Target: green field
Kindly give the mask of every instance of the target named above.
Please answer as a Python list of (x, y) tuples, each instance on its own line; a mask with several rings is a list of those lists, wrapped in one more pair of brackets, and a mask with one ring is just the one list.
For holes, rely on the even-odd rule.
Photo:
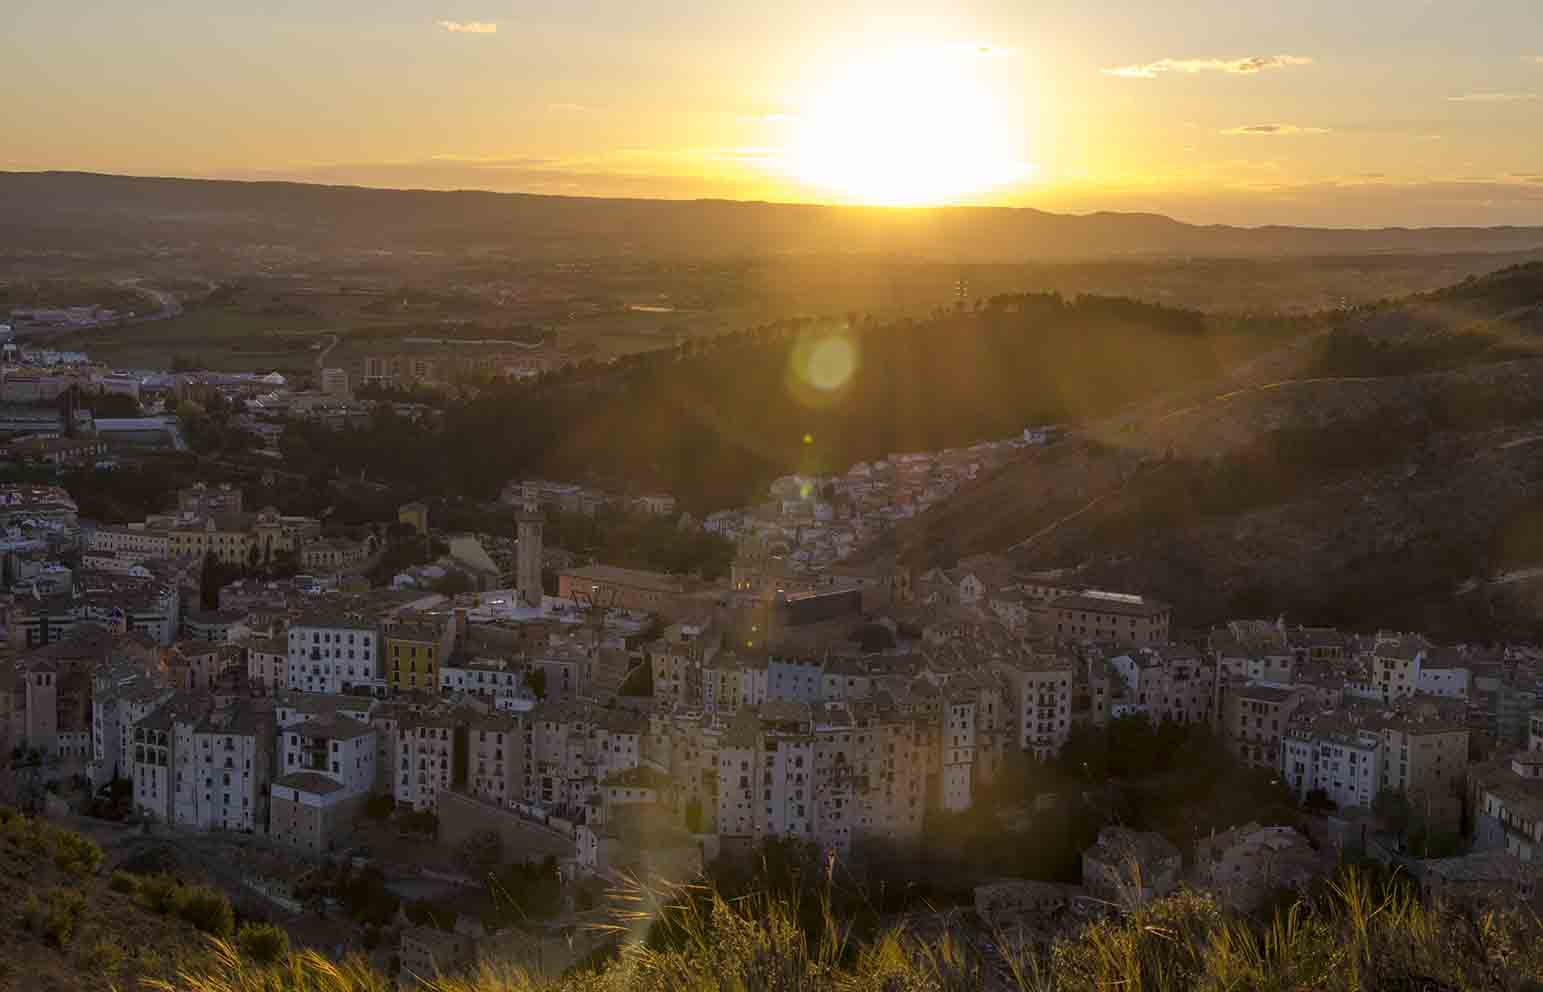
[(62, 334), (48, 340), (49, 347), (87, 352), (93, 359), (121, 368), (169, 369), (178, 357), (201, 367), (232, 371), (305, 370), (313, 364), (312, 338), (323, 329), (323, 322), (316, 318), (291, 316), (277, 317), (231, 308), (195, 309), (170, 319)]

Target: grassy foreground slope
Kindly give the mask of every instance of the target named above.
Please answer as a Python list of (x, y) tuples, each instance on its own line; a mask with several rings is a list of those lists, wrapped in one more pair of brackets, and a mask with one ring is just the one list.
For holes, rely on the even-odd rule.
[[(806, 990), (810, 992), (952, 992), (985, 988), (1022, 992), (1062, 990), (1379, 990), (1384, 989), (1543, 990), (1543, 923), (1530, 908), (1473, 909), (1422, 899), (1402, 876), (1371, 875), (1348, 866), (1310, 895), (1286, 898), (1268, 921), (1225, 912), (1210, 896), (1184, 890), (1129, 914), (1095, 921), (1051, 942), (1028, 941), (1005, 927), (988, 946), (894, 927), (865, 942), (835, 916), (759, 894), (728, 902), (698, 887), (635, 894), (640, 913), (619, 913), (612, 924), (621, 950), (608, 961), (549, 980), (491, 967), (461, 978), (424, 976), (432, 992), (675, 992)], [(338, 963), (311, 951), (291, 952), (282, 931), (251, 923), (236, 929), (229, 902), (216, 892), (163, 876), (102, 875), (103, 853), (89, 840), (45, 822), (0, 809), (0, 990), (154, 990), (158, 992), (384, 992), (398, 983), (355, 957)]]
[[(689, 992), (713, 990), (873, 990), (877, 992), (950, 992), (992, 987), (1029, 992), (1044, 990), (1333, 990), (1390, 989), (1519, 990), (1543, 987), (1543, 932), (1535, 915), (1522, 912), (1470, 912), (1423, 903), (1401, 879), (1377, 880), (1348, 869), (1315, 897), (1296, 902), (1265, 924), (1225, 913), (1208, 897), (1184, 890), (1124, 917), (1091, 924), (1072, 937), (1045, 947), (1018, 950), (1007, 933), (999, 936), (1003, 955), (992, 963), (948, 937), (922, 941), (898, 929), (867, 945), (848, 941), (834, 919), (815, 935), (800, 933), (787, 906), (754, 899), (733, 904), (701, 898), (666, 914), (647, 941), (629, 944), (611, 964), (549, 982), (488, 968), (476, 975), (430, 982), (435, 992)], [(339, 964), (305, 953), (268, 966), (255, 964), (228, 945), (218, 945), (210, 959), (155, 987), (167, 992), (374, 992), (390, 987), (385, 978), (354, 962)]]
[(102, 876), (103, 852), (92, 841), (43, 821), (0, 808), (0, 992), (72, 992), (76, 990), (139, 989), (145, 981), (171, 976), (207, 954), (208, 942), (198, 930), (229, 933), (231, 906), (221, 895), (201, 887), (182, 886), (170, 878), (156, 878), (163, 898), (154, 909), (129, 877), (117, 872), (110, 878)]

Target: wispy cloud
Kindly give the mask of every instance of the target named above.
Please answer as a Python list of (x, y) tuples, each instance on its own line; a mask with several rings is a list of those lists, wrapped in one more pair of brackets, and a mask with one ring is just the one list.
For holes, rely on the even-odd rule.
[(1241, 75), (1255, 74), (1271, 69), (1311, 64), (1313, 60), (1309, 57), (1285, 54), (1228, 58), (1203, 58), (1181, 59), (1165, 58), (1152, 62), (1105, 68), (1101, 72), (1122, 78), (1149, 79), (1168, 73), (1192, 74), (1210, 72)]
[(1487, 103), (1520, 102), (1543, 100), (1543, 94), (1527, 92), (1473, 92), (1449, 97), (1448, 101), (1455, 102)]
[(1330, 133), (1328, 128), (1303, 126), (1291, 124), (1256, 124), (1225, 129), (1221, 133), (1225, 135), (1264, 136), (1313, 135)]
[(499, 28), (495, 22), (467, 22), (448, 20), (438, 20), (437, 25), (444, 30), (451, 33), (478, 34), (495, 34)]

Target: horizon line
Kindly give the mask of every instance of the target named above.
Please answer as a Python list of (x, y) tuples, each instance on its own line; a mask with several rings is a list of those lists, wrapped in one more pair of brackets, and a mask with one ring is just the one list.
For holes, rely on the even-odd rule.
[(915, 205), (871, 204), (757, 198), (741, 199), (731, 197), (609, 196), (590, 194), (498, 190), (476, 187), (412, 187), (376, 186), (357, 183), (332, 183), (298, 179), (229, 177), (106, 172), (87, 169), (0, 169), (0, 176), (66, 176), (158, 182), (214, 183), (249, 186), (296, 186), (328, 190), (348, 190), (377, 193), (471, 195), (617, 203), (715, 204), (914, 214), (953, 211), (1032, 213), (1054, 218), (1085, 219), (1098, 217), (1151, 218), (1198, 230), (1345, 232), (1360, 233), (1462, 231), (1543, 231), (1543, 224), (1443, 225), (1317, 226), (1313, 225), (1200, 223), (1188, 221), (1160, 211), (1127, 211), (1104, 209), (1085, 212), (1057, 211), (1026, 205), (959, 203)]

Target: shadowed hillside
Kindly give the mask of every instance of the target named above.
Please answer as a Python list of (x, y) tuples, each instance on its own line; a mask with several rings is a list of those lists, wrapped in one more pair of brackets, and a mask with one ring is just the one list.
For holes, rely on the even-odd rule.
[(1543, 362), (1529, 333), (1537, 301), (1543, 300), (1543, 266), (1526, 266), (1427, 297), (1346, 316), (1330, 330), (1247, 364), (1214, 386), (1142, 405), (1115, 418), (1091, 422), (1067, 450), (1031, 457), (938, 507), (901, 538), (904, 545), (937, 561), (978, 550), (1012, 547), (1027, 565), (1075, 567), (1084, 581), (1140, 589), (1174, 601), (1186, 624), (1284, 610), (1305, 621), (1408, 626), (1456, 637), (1537, 636), (1536, 615), (1507, 588), (1491, 588), (1482, 580), (1539, 563), (1536, 490), (1543, 476)]
[(1086, 420), (1171, 390), (1214, 379), (1227, 366), (1313, 325), (1310, 319), (1222, 318), (1119, 299), (1046, 295), (1000, 297), (979, 309), (902, 323), (795, 321), (600, 365), (574, 366), (531, 385), (496, 387), (448, 412), (442, 431), (428, 434), (405, 425), (380, 424), (361, 432), (312, 431), (287, 454), (298, 470), (361, 472), (410, 484), (439, 479), (454, 493), (486, 498), (511, 476), (531, 472), (592, 480), (616, 489), (663, 488), (695, 512), (758, 502), (772, 478), (791, 472), (842, 472), (854, 462), (1014, 436), (1029, 424)]

